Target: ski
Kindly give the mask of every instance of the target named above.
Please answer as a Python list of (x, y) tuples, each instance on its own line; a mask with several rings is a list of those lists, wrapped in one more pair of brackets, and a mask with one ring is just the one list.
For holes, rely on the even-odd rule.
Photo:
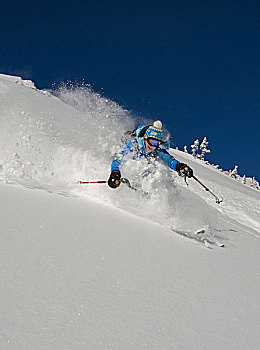
[(206, 233), (207, 235), (206, 230), (202, 229), (203, 230), (199, 230), (193, 233), (176, 229), (173, 228), (170, 230), (184, 237), (194, 240), (199, 243), (204, 244), (207, 248), (212, 249), (212, 246), (225, 247), (225, 245), (217, 240), (214, 236), (210, 236), (210, 237), (205, 235)]

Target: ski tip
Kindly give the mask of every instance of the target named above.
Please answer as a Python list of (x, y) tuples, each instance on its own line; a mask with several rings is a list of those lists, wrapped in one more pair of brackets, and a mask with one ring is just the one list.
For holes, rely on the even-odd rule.
[(202, 230), (198, 230), (196, 233), (196, 235), (203, 234), (207, 233), (206, 232), (206, 230), (204, 229), (200, 229)]

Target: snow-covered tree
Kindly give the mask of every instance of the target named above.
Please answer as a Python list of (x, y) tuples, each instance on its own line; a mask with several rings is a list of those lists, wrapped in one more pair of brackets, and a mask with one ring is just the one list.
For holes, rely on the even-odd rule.
[(234, 178), (237, 178), (238, 176), (238, 172), (237, 171), (238, 167), (236, 164), (234, 168), (232, 171), (230, 169), (229, 175)]
[(188, 153), (187, 146), (184, 146), (184, 152), (187, 153)]
[(208, 142), (206, 137), (205, 136), (200, 146), (201, 153), (200, 158), (200, 159), (204, 160), (204, 157), (206, 153), (210, 153), (210, 151), (211, 150), (207, 149), (208, 144), (210, 143)]
[(259, 183), (255, 178), (254, 176), (252, 179), (251, 187), (252, 186), (253, 188), (260, 189)]
[(192, 153), (193, 157), (196, 157), (197, 156), (196, 153), (198, 150), (199, 145), (199, 141), (200, 140), (196, 139), (193, 144), (192, 146), (191, 144)]

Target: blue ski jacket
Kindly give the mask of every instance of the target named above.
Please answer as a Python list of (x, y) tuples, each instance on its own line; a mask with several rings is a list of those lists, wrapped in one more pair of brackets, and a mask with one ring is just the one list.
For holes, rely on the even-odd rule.
[(148, 153), (145, 148), (144, 140), (144, 136), (140, 136), (143, 129), (149, 127), (146, 125), (141, 125), (136, 130), (136, 137), (131, 138), (124, 144), (123, 148), (119, 153), (115, 154), (114, 158), (111, 165), (111, 172), (115, 170), (120, 170), (120, 165), (130, 158), (134, 159), (143, 158), (149, 158), (149, 157), (161, 159), (167, 166), (176, 171), (176, 164), (179, 162), (163, 148), (158, 148)]

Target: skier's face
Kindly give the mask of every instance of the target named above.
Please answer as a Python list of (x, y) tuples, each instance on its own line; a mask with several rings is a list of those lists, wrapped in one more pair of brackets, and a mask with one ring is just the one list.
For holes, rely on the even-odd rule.
[(150, 145), (146, 139), (144, 139), (144, 142), (145, 148), (148, 153), (152, 151), (157, 147), (155, 146)]

